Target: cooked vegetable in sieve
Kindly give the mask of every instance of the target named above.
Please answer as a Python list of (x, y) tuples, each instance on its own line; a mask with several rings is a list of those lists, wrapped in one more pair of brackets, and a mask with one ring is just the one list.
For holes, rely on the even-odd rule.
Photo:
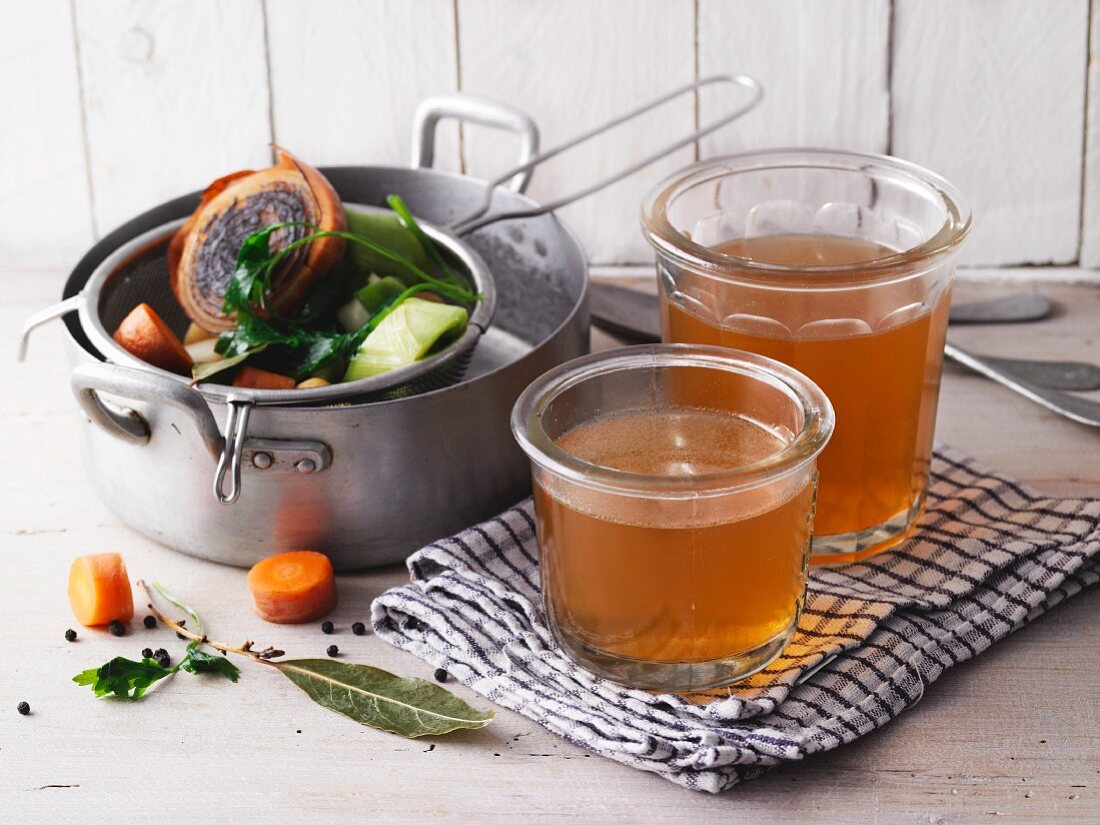
[(309, 388), (381, 374), (420, 360), (463, 334), (472, 309), (481, 298), (419, 225), (398, 195), (388, 197), (391, 212), (345, 209), (320, 173), (279, 149), (277, 165), (259, 172), (242, 172), (222, 178), (207, 189), (197, 210), (172, 240), (168, 253), (172, 290), (192, 322), (183, 342), (143, 303), (123, 323), (115, 337), (121, 346), (148, 363), (179, 373), (190, 371), (194, 382), (212, 381), (259, 389)]
[(123, 320), (114, 334), (114, 340), (133, 355), (148, 363), (169, 371), (184, 374), (191, 370), (194, 362), (192, 357), (179, 339), (152, 308), (147, 303), (140, 303)]
[(442, 341), (450, 340), (464, 330), (468, 319), (468, 312), (462, 307), (410, 297), (390, 312), (364, 340), (350, 362), (343, 380), (350, 381), (377, 375), (412, 363), (422, 358)]
[[(226, 313), (222, 299), (234, 274), (237, 250), (248, 235), (267, 224), (282, 223), (280, 246), (290, 247), (306, 233), (306, 227), (315, 226), (325, 230), (343, 230), (346, 226), (345, 214), (335, 190), (318, 171), (278, 148), (276, 164), (266, 170), (237, 172), (215, 181), (204, 192), (200, 205), (172, 240), (168, 252), (170, 286), (178, 302), (195, 324), (213, 333), (233, 328), (233, 313)], [(269, 280), (265, 303), (275, 311), (286, 314), (296, 312), (313, 286), (326, 276), (344, 254), (344, 241), (338, 236), (330, 234), (315, 244), (297, 246)]]

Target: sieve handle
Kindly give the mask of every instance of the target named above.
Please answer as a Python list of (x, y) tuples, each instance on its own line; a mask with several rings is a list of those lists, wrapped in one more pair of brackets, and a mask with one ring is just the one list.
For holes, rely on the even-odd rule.
[(49, 307), (43, 309), (27, 318), (23, 325), (17, 356), (17, 360), (21, 362), (25, 360), (30, 335), (36, 328), (45, 324), (70, 312), (79, 310), (84, 302), (83, 294), (77, 294)]
[(152, 431), (145, 417), (133, 409), (117, 409), (104, 403), (100, 393), (152, 404), (163, 404), (183, 412), (190, 418), (207, 450), (216, 461), (221, 459), (224, 443), (212, 412), (200, 393), (176, 379), (147, 370), (104, 363), (80, 364), (73, 370), (70, 383), (77, 401), (93, 423), (120, 439), (137, 444), (148, 443)]
[[(501, 220), (533, 217), (549, 213), (603, 189), (617, 182), (728, 124), (755, 108), (763, 98), (763, 88), (753, 77), (735, 74), (710, 76), (691, 82), (593, 128), (535, 156), (486, 183), (481, 203), (476, 210), (450, 225), (450, 229), (460, 236)], [(529, 208), (490, 214), (494, 189), (510, 179), (514, 180), (519, 175), (529, 174), (539, 165), (571, 149), (688, 93), (697, 94), (699, 89), (714, 85), (736, 85), (748, 92), (745, 101), (730, 109), (714, 120), (637, 161), (619, 169), (606, 177), (547, 203)]]
[[(434, 160), (436, 129), (439, 121), (445, 118), (452, 118), (513, 132), (520, 137), (519, 165), (527, 164), (537, 155), (539, 144), (539, 130), (532, 118), (521, 110), (488, 98), (468, 93), (456, 93), (429, 98), (420, 103), (414, 113), (411, 164), (413, 168), (430, 168)], [(513, 191), (521, 193), (525, 191), (532, 174), (531, 167), (507, 174), (499, 183), (506, 184)]]

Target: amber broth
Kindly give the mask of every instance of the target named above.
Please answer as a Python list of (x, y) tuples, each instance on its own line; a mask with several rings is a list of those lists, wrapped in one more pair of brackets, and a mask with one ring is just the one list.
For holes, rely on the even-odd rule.
[[(810, 337), (802, 337), (797, 331), (812, 302), (830, 301), (829, 314), (839, 318), (865, 319), (874, 314), (873, 300), (855, 291), (838, 290), (825, 295), (778, 293), (761, 307), (723, 307), (722, 318), (735, 311), (767, 316), (794, 333), (772, 334), (722, 325), (662, 296), (662, 326), (666, 341), (711, 344), (744, 350), (775, 358), (801, 371), (822, 388), (835, 407), (836, 425), (831, 441), (817, 461), (820, 475), (815, 533), (819, 536), (851, 533), (878, 526), (915, 506), (922, 499), (931, 451), (940, 372), (950, 295), (945, 291), (934, 305), (894, 323), (884, 322), (880, 329), (855, 322), (838, 324), (834, 336), (818, 327)], [(825, 235), (779, 235), (737, 241), (717, 248), (720, 252), (770, 263), (792, 265), (840, 265), (877, 259), (895, 253), (886, 247), (862, 241)], [(838, 283), (851, 278), (851, 272), (822, 275)]]
[[(536, 482), (535, 498), (544, 590), (562, 634), (604, 652), (627, 658), (666, 662), (703, 662), (754, 649), (788, 630), (796, 619), (804, 584), (813, 498), (812, 484), (797, 490), (771, 489), (663, 510), (651, 498), (614, 495), (574, 486), (551, 490)], [(669, 476), (694, 476), (748, 464), (778, 452), (786, 441), (752, 421), (727, 413), (679, 408), (618, 413), (576, 426), (557, 439), (559, 447), (588, 462), (631, 472)]]

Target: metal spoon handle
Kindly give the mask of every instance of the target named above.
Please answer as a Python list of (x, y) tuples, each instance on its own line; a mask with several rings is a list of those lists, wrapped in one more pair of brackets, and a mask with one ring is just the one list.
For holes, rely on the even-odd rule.
[(1014, 377), (1050, 389), (1080, 392), (1100, 389), (1100, 366), (1086, 362), (1037, 360), (1018, 358), (1005, 358), (986, 355), (979, 356), (993, 367)]
[[(501, 220), (531, 217), (554, 211), (604, 188), (626, 177), (730, 123), (755, 108), (763, 98), (763, 89), (753, 77), (735, 74), (710, 76), (696, 80), (616, 117), (550, 149), (544, 150), (486, 184), (482, 201), (476, 210), (451, 224), (449, 228), (460, 236)], [(708, 86), (722, 84), (739, 86), (748, 93), (743, 101), (711, 122), (678, 139), (638, 161), (624, 167), (602, 179), (552, 201), (526, 209), (490, 214), (493, 192), (496, 187), (531, 172), (535, 167), (584, 142), (663, 105), (676, 98)]]
[(949, 317), (952, 324), (965, 324), (1015, 323), (1040, 320), (1050, 315), (1053, 309), (1051, 301), (1044, 293), (1031, 291), (992, 299), (964, 302), (952, 304)]
[(988, 360), (973, 354), (948, 342), (945, 346), (945, 354), (953, 360), (991, 379), (1058, 414), (1083, 424), (1100, 427), (1100, 403), (1052, 389), (1042, 387), (1021, 377), (1012, 375), (1000, 369)]

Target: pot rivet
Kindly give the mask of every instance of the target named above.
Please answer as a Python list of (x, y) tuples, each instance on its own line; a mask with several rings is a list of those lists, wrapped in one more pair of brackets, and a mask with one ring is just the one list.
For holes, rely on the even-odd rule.
[(299, 473), (306, 474), (313, 473), (316, 469), (316, 464), (313, 459), (305, 458), (296, 463), (296, 469)]
[(271, 467), (273, 460), (271, 454), (264, 452), (256, 452), (253, 456), (252, 462), (254, 467), (262, 470)]

